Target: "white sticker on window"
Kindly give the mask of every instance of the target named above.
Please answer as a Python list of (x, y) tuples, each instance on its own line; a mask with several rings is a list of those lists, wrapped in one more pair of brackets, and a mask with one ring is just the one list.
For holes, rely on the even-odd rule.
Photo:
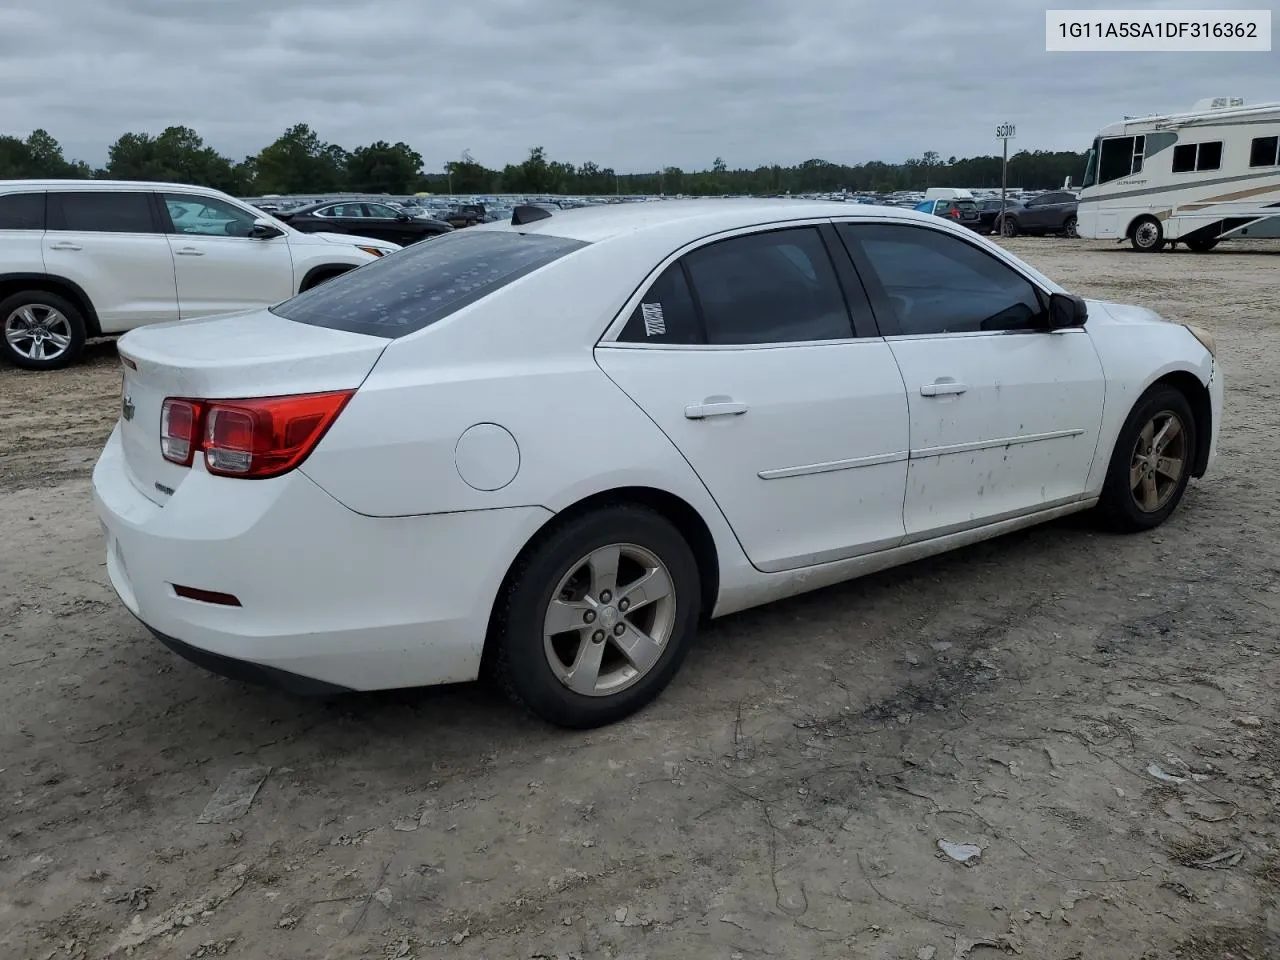
[(641, 309), (646, 335), (650, 337), (664, 335), (666, 331), (665, 321), (662, 307), (660, 303), (641, 303)]

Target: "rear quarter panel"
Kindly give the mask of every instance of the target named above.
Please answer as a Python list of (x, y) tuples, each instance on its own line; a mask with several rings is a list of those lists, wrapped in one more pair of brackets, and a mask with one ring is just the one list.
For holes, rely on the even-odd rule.
[[(420, 332), (392, 341), (353, 399), (301, 469), (323, 489), (351, 509), (370, 516), (391, 517), (538, 505), (557, 513), (590, 496), (626, 486), (645, 486), (676, 495), (698, 511), (714, 537), (722, 564), (746, 563), (734, 535), (700, 479), (666, 436), (595, 364), (594, 345), (647, 272), (647, 264), (610, 263), (605, 245), (605, 254), (569, 271), (539, 270)], [(471, 426), (494, 423), (509, 432), (518, 447), (516, 476), (497, 490), (480, 490), (463, 481), (458, 465), (459, 440)]]

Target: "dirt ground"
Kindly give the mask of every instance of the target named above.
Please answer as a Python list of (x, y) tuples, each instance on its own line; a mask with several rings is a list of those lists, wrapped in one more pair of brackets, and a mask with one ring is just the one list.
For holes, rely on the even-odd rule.
[[(1274, 960), (1280, 956), (1280, 539), (1280, 246), (1140, 256), (1109, 244), (1029, 238), (1009, 246), (1080, 294), (1140, 303), (1214, 331), (1227, 374), (1228, 402), (1219, 463), (1154, 535), (1110, 537), (1075, 518), (715, 623), (660, 701), (627, 723), (585, 734), (547, 729), (477, 685), (312, 702), (215, 678), (160, 648), (116, 600), (106, 580), (101, 533), (89, 499), (89, 471), (118, 411), (119, 368), (110, 342), (93, 347), (89, 361), (52, 375), (0, 370), (0, 939), (6, 958), (579, 958), (956, 958), (1018, 953), (1035, 960)], [(271, 768), (248, 813), (231, 823), (198, 823), (206, 802), (233, 769)], [(978, 845), (981, 857), (966, 867), (940, 852), (939, 842)]]

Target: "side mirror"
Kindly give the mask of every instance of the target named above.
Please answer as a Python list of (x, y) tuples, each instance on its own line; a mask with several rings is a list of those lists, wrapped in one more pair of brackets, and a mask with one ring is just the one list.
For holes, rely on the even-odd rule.
[(1084, 299), (1073, 295), (1057, 293), (1051, 293), (1049, 307), (1049, 328), (1053, 331), (1084, 327), (1088, 317), (1087, 305)]
[(264, 218), (260, 218), (255, 221), (248, 235), (250, 239), (266, 240), (285, 235), (283, 231), (269, 220)]

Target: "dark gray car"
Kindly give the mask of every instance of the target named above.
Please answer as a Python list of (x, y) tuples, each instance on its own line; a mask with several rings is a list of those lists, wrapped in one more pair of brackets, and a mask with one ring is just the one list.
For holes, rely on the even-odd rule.
[(1004, 236), (1014, 236), (1018, 234), (1060, 234), (1072, 237), (1077, 235), (1077, 219), (1078, 199), (1072, 192), (1058, 191), (1038, 195), (1007, 211), (998, 225), (997, 232)]

